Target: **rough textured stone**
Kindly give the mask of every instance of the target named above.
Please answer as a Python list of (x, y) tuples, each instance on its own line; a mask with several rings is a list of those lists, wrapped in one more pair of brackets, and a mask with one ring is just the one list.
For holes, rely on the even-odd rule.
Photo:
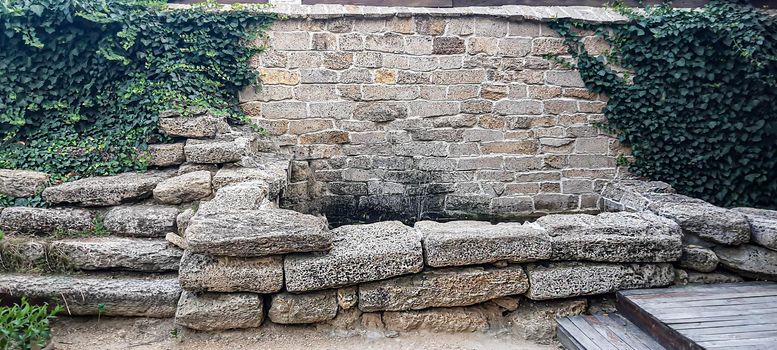
[(33, 171), (20, 170), (0, 169), (0, 194), (6, 195), (12, 197), (25, 197), (34, 196), (37, 192), (45, 187), (49, 179), (49, 175), (45, 173)]
[(633, 213), (618, 212), (616, 213), (602, 213), (598, 215), (578, 214), (571, 215), (563, 214), (547, 215), (536, 220), (535, 224), (545, 228), (552, 241), (552, 260), (582, 260), (620, 262), (658, 262), (675, 261), (681, 256), (681, 246), (682, 232), (675, 222), (648, 212)]
[(707, 273), (688, 271), (687, 274), (687, 283), (700, 283), (704, 284), (719, 283), (735, 283), (744, 281), (742, 277), (728, 273), (719, 271)]
[(147, 146), (150, 158), (149, 165), (163, 167), (182, 164), (185, 160), (184, 151), (184, 143), (175, 143), (171, 144), (155, 144)]
[(27, 273), (31, 272), (46, 271), (50, 269), (49, 263), (47, 257), (47, 246), (46, 242), (21, 238), (17, 239), (7, 237), (0, 241), (0, 271), (11, 272), (15, 271)]
[(755, 243), (774, 250), (777, 250), (777, 211), (752, 208), (734, 208), (733, 210), (745, 215), (750, 224), (752, 233), (751, 240)]
[(257, 210), (261, 208), (268, 195), (269, 187), (269, 183), (262, 181), (250, 181), (222, 187), (217, 191), (215, 196), (212, 200), (201, 202), (198, 212), (204, 214), (208, 214), (246, 210)]
[(148, 172), (146, 173), (125, 173), (113, 176), (97, 177), (91, 177), (65, 183), (45, 189), (42, 194), (45, 201), (52, 204), (71, 203), (86, 206), (114, 206), (132, 200), (142, 199), (150, 196), (157, 184), (170, 176), (169, 172)]
[[(11, 274), (0, 274), (0, 298), (5, 299), (26, 296), (34, 300), (47, 301), (51, 305), (61, 305), (65, 308), (60, 315), (86, 315), (159, 317), (165, 318), (174, 316), (178, 299), (181, 291), (175, 275), (119, 275), (112, 273), (108, 275), (44, 275), (40, 276)], [(97, 307), (103, 305), (102, 309)]]
[(191, 202), (208, 197), (212, 194), (211, 179), (211, 173), (208, 171), (195, 171), (167, 179), (159, 183), (153, 191), (154, 198), (158, 201), (167, 204), (177, 204)]
[(298, 294), (282, 293), (273, 295), (270, 308), (269, 309), (268, 316), (272, 322), (282, 324), (302, 324), (315, 323), (327, 321), (335, 318), (338, 308), (336, 290), (326, 290), (317, 292)]
[(198, 293), (182, 291), (175, 317), (175, 324), (202, 331), (208, 331), (245, 328), (255, 328), (260, 326), (264, 318), (264, 308), (262, 295), (250, 293)]
[(332, 235), (327, 229), (326, 221), (317, 217), (283, 209), (263, 209), (258, 210), (229, 213), (195, 215), (191, 220), (185, 234), (188, 246), (191, 251), (205, 254), (250, 257), (283, 254), (298, 252), (323, 251), (329, 249), (332, 244)]
[(403, 331), (422, 330), (434, 332), (470, 332), (483, 331), (488, 329), (488, 319), (484, 311), (477, 307), (458, 307), (454, 308), (437, 308), (413, 311), (384, 312), (382, 319), (387, 329), (395, 331)]
[(429, 221), (420, 221), (414, 226), (423, 236), (425, 255), (427, 265), (435, 267), (468, 265), (490, 263), (499, 261), (522, 262), (532, 261), (549, 258), (551, 251), (550, 241), (543, 229), (530, 225), (523, 225), (516, 223), (501, 223), (494, 226), (488, 222), (472, 221), (454, 221), (446, 223), (440, 223)]
[(172, 232), (168, 232), (165, 236), (165, 240), (170, 243), (182, 249), (188, 249), (188, 245), (186, 244), (186, 240), (181, 236), (177, 234)]
[(420, 235), (415, 230), (396, 221), (388, 221), (372, 224), (342, 226), (332, 231), (334, 237), (332, 249), (328, 253), (308, 254), (296, 254), (287, 256), (284, 262), (287, 291), (296, 292), (332, 288), (389, 278), (405, 274), (419, 272), (423, 267), (423, 258)]
[(49, 242), (49, 258), (56, 264), (64, 268), (78, 270), (119, 270), (153, 272), (177, 271), (183, 252), (178, 248), (171, 245), (166, 240), (155, 240), (132, 238), (102, 237), (94, 237), (90, 238), (72, 239)]
[(103, 222), (106, 229), (116, 235), (136, 237), (164, 237), (166, 233), (176, 231), (176, 217), (179, 212), (177, 208), (170, 206), (146, 205), (137, 205), (135, 206), (121, 206), (113, 208), (106, 213)]
[(167, 135), (175, 137), (198, 138), (210, 138), (215, 136), (218, 128), (219, 119), (209, 116), (198, 116), (194, 117), (180, 116), (172, 116), (160, 118), (160, 127)]
[(712, 249), (718, 257), (722, 266), (728, 269), (735, 271), (744, 276), (756, 278), (760, 278), (777, 281), (777, 252), (766, 248), (754, 245), (743, 245), (739, 247), (731, 247), (719, 246)]
[(522, 294), (528, 289), (528, 281), (524, 272), (520, 266), (512, 266), (505, 268), (474, 268), (432, 270), (427, 272), (359, 285), (359, 307), (363, 312), (386, 310), (394, 311), (423, 309), (434, 307), (468, 306), (484, 302), (498, 297)]
[(180, 261), (179, 280), (183, 289), (194, 291), (229, 292), (275, 293), (281, 290), (283, 286), (283, 260), (281, 256), (273, 256), (256, 258), (216, 257), (199, 254), (186, 251)]
[(509, 321), (512, 326), (512, 334), (519, 338), (545, 344), (551, 343), (555, 336), (556, 324), (556, 319), (571, 316), (583, 314), (587, 308), (587, 303), (585, 299), (568, 299), (570, 300), (548, 301), (527, 301), (521, 304), (519, 308), (508, 316)]
[(26, 233), (43, 234), (61, 232), (73, 232), (86, 231), (94, 229), (93, 215), (89, 211), (78, 209), (52, 209), (25, 207), (10, 207), (3, 209), (0, 213), (0, 230), (9, 233)]
[(731, 245), (738, 245), (750, 241), (750, 226), (744, 215), (735, 211), (717, 207), (701, 200), (675, 194), (645, 194), (650, 202), (649, 209), (657, 214), (671, 219), (677, 222), (685, 232), (695, 234), (704, 239), (717, 243)]
[(711, 272), (716, 269), (719, 261), (715, 253), (711, 250), (703, 247), (693, 245), (683, 246), (682, 255), (679, 264), (680, 267), (701, 272)]
[(259, 144), (256, 137), (238, 137), (233, 140), (200, 140), (192, 139), (188, 140), (184, 149), (186, 160), (193, 163), (210, 164), (228, 163), (240, 161), (243, 156), (249, 156), (255, 154), (259, 151)]
[(280, 163), (276, 163), (276, 165), (262, 168), (223, 167), (213, 177), (213, 187), (215, 191), (225, 186), (244, 182), (257, 181), (263, 181), (269, 183), (269, 189), (268, 198), (273, 199), (277, 198), (280, 191), (286, 187), (288, 174), (288, 161), (285, 161), (286, 167), (282, 167)]
[(552, 263), (544, 266), (540, 265), (530, 265), (526, 269), (529, 279), (530, 288), (526, 296), (534, 300), (540, 300), (564, 298), (577, 296), (603, 294), (625, 289), (644, 288), (665, 286), (671, 284), (674, 279), (674, 271), (671, 264), (614, 264), (592, 263)]

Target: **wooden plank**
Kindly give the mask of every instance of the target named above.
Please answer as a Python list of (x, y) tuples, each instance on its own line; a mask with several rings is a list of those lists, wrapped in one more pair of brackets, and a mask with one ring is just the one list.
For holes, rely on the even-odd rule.
[[(675, 316), (669, 317), (665, 316), (661, 316), (660, 319), (664, 322), (668, 324), (681, 323), (685, 323), (685, 321), (690, 320), (714, 321), (719, 320), (752, 319), (752, 316), (747, 314), (739, 314), (737, 315), (725, 315), (703, 316), (695, 317), (692, 315), (687, 315), (686, 317), (680, 316)], [(777, 313), (771, 313), (769, 314), (760, 314), (757, 316), (763, 317), (767, 317), (771, 318), (773, 317), (777, 317)]]
[(594, 318), (592, 321), (591, 316), (584, 316), (580, 317), (576, 317), (571, 319), (572, 322), (603, 350), (617, 350), (621, 349), (626, 350), (631, 350), (628, 345), (623, 343), (617, 336), (606, 331), (605, 327), (599, 322), (591, 322), (596, 320)]
[(664, 309), (678, 308), (697, 307), (726, 306), (724, 305), (742, 305), (765, 304), (777, 305), (777, 296), (765, 296), (761, 297), (751, 297), (736, 299), (715, 299), (705, 300), (689, 301), (676, 304), (672, 303), (654, 304), (651, 303), (647, 306), (656, 306), (660, 305)]
[[(679, 330), (688, 329), (711, 329), (723, 327), (728, 327), (751, 326), (750, 319), (739, 319), (741, 320), (719, 321), (697, 322), (678, 323), (674, 323), (672, 327)], [(767, 321), (758, 324), (760, 325), (777, 327), (777, 321)]]
[(721, 332), (714, 334), (684, 333), (697, 342), (727, 340), (760, 339), (777, 337), (777, 331), (773, 330), (767, 331), (756, 331), (735, 333)]
[(701, 317), (718, 316), (749, 315), (748, 314), (755, 315), (777, 313), (777, 305), (773, 306), (769, 306), (762, 304), (754, 304), (758, 306), (747, 308), (740, 305), (703, 307), (685, 308), (673, 308), (669, 309), (655, 308), (654, 310), (646, 309), (663, 320), (665, 318), (672, 318), (676, 316), (693, 315)]
[(698, 344), (709, 350), (719, 348), (717, 347), (722, 347), (739, 346), (741, 350), (745, 345), (747, 350), (753, 349), (757, 347), (763, 349), (774, 349), (774, 345), (777, 341), (777, 337), (772, 338), (755, 339), (745, 340), (731, 340), (709, 341), (703, 341)]
[(741, 299), (756, 297), (770, 297), (776, 295), (771, 291), (765, 291), (763, 292), (755, 292), (749, 293), (745, 292), (741, 293), (731, 293), (709, 294), (686, 295), (671, 297), (664, 297), (664, 299), (655, 299), (660, 297), (656, 296), (649, 298), (629, 298), (642, 305), (654, 305), (672, 303), (678, 303), (690, 301), (711, 300)]
[(563, 329), (567, 333), (570, 338), (575, 340), (579, 349), (590, 350), (604, 350), (595, 342), (583, 331), (573, 322), (574, 317), (567, 317), (562, 319), (557, 322), (560, 327), (559, 329)]
[(697, 345), (685, 336), (665, 324), (652, 315), (641, 308), (634, 302), (620, 292), (616, 292), (616, 304), (619, 311), (630, 321), (656, 340), (660, 344), (668, 349), (687, 350), (704, 350), (701, 346)]
[(600, 314), (594, 315), (595, 318), (608, 325), (611, 330), (624, 341), (628, 343), (634, 350), (665, 350), (665, 349), (632, 323), (621, 316), (614, 313), (613, 314), (605, 315)]
[(760, 288), (773, 289), (775, 288), (775, 284), (771, 282), (755, 281), (749, 282), (737, 282), (713, 284), (705, 284), (689, 285), (677, 287), (654, 289), (635, 289), (620, 291), (624, 295), (629, 296), (658, 294), (663, 295), (667, 295), (675, 293), (681, 293), (691, 291), (696, 292), (731, 288), (735, 289), (750, 288)]

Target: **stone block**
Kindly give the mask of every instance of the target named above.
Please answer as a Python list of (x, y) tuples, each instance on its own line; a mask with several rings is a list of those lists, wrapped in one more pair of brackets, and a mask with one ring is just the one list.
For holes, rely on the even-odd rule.
[(208, 201), (201, 202), (197, 213), (206, 214), (213, 214), (225, 212), (232, 212), (248, 210), (257, 210), (261, 208), (268, 196), (269, 186), (267, 182), (261, 181), (249, 181), (225, 186), (219, 189), (216, 193), (214, 198)]
[(260, 68), (259, 72), (262, 83), (268, 85), (296, 85), (301, 81), (300, 75), (297, 71), (293, 71), (286, 69)]
[(260, 326), (264, 319), (264, 308), (262, 295), (250, 293), (198, 293), (182, 291), (175, 316), (175, 324), (197, 330), (208, 331), (249, 328), (255, 328)]
[(196, 171), (167, 179), (159, 183), (153, 191), (154, 198), (161, 203), (170, 204), (178, 204), (191, 202), (205, 198), (211, 195), (212, 191), (211, 180), (211, 173), (208, 171)]
[(112, 233), (120, 236), (141, 237), (150, 237), (157, 238), (164, 237), (167, 232), (176, 232), (176, 218), (179, 212), (177, 208), (170, 206), (148, 205), (136, 205), (134, 206), (121, 206), (110, 209), (105, 215), (103, 222), (106, 229)]
[(679, 266), (686, 269), (689, 269), (701, 272), (712, 272), (717, 268), (719, 260), (716, 254), (712, 250), (699, 246), (689, 245), (682, 248), (682, 256), (679, 262)]
[(433, 332), (471, 332), (484, 331), (488, 329), (488, 319), (485, 312), (481, 308), (475, 307), (457, 307), (455, 308), (435, 308), (422, 310), (390, 312), (385, 312), (382, 319), (385, 325), (386, 329), (394, 331), (406, 331), (421, 330)]
[(179, 281), (183, 289), (191, 291), (203, 291), (228, 293), (237, 292), (248, 292), (264, 294), (275, 293), (283, 289), (283, 256), (273, 256), (254, 258), (227, 257), (225, 256), (217, 257), (194, 253), (187, 250), (180, 261)]
[(521, 339), (547, 344), (551, 342), (555, 335), (556, 329), (556, 320), (563, 317), (579, 315), (585, 313), (588, 305), (585, 299), (568, 299), (570, 300), (546, 301), (528, 301), (522, 302), (519, 308), (507, 317), (511, 325), (512, 334)]
[(556, 85), (564, 87), (586, 87), (580, 75), (577, 71), (548, 71), (545, 75), (545, 82), (550, 85)]
[(173, 175), (167, 172), (151, 172), (144, 173), (125, 173), (113, 176), (91, 177), (65, 183), (47, 188), (42, 193), (43, 198), (50, 204), (59, 204), (68, 203), (86, 206), (114, 206), (128, 201), (141, 199), (149, 197), (158, 183)]
[(737, 272), (741, 275), (753, 278), (777, 281), (777, 252), (766, 248), (755, 245), (746, 244), (738, 247), (733, 247), (719, 246), (712, 248), (719, 260), (721, 265), (727, 269)]
[(502, 261), (515, 262), (524, 262), (540, 260), (549, 258), (551, 253), (550, 239), (544, 230), (533, 225), (523, 225), (519, 223), (502, 223), (494, 225), (484, 221), (453, 221), (445, 223), (429, 221), (416, 222), (415, 228), (422, 234), (426, 261), (427, 265), (435, 267), (471, 265), (490, 263)]
[(171, 144), (153, 144), (148, 146), (148, 150), (150, 158), (149, 165), (163, 167), (182, 164), (185, 160), (184, 151), (184, 143), (173, 143)]
[(169, 116), (160, 117), (159, 121), (161, 130), (166, 134), (173, 137), (198, 138), (211, 138), (215, 136), (218, 130), (218, 125), (224, 120), (207, 115), (193, 116), (181, 116), (174, 113)]
[(233, 167), (222, 167), (213, 177), (212, 181), (214, 190), (219, 190), (225, 186), (245, 182), (266, 182), (269, 186), (268, 198), (272, 199), (276, 198), (281, 190), (286, 187), (287, 183), (289, 161), (281, 161), (275, 164), (262, 167), (253, 168)]
[(282, 293), (273, 295), (268, 314), (268, 316), (272, 322), (280, 324), (304, 324), (324, 322), (335, 318), (338, 309), (337, 294), (337, 290), (327, 290), (317, 292), (298, 294)]
[(216, 164), (240, 161), (243, 156), (249, 156), (258, 153), (259, 144), (255, 137), (238, 137), (233, 140), (201, 140), (191, 139), (187, 141), (184, 150), (188, 162), (206, 164)]
[(342, 226), (333, 230), (334, 238), (332, 248), (328, 253), (308, 254), (296, 254), (287, 256), (284, 262), (287, 291), (298, 292), (332, 288), (367, 282), (418, 272), (423, 268), (423, 256), (420, 236), (417, 231), (396, 221), (387, 221), (373, 224)]
[(0, 169), (0, 194), (12, 197), (26, 197), (33, 196), (45, 187), (49, 180), (49, 175), (45, 173), (34, 171), (20, 170), (4, 169)]
[(751, 208), (734, 208), (733, 210), (742, 214), (746, 217), (750, 225), (752, 233), (751, 238), (753, 243), (769, 248), (773, 250), (777, 250), (777, 211), (771, 210)]
[(64, 269), (83, 270), (118, 270), (148, 272), (154, 272), (177, 271), (183, 252), (178, 248), (171, 245), (166, 241), (160, 239), (156, 240), (133, 238), (103, 237), (90, 237), (92, 238), (73, 239), (53, 241), (49, 243), (49, 257), (53, 264)]
[(495, 113), (502, 115), (537, 115), (542, 113), (542, 102), (534, 100), (502, 100), (495, 103)]
[(675, 194), (668, 194), (648, 193), (644, 195), (650, 203), (648, 209), (657, 214), (673, 220), (678, 223), (684, 232), (694, 234), (704, 239), (717, 243), (731, 245), (738, 245), (750, 241), (750, 225), (746, 217), (741, 213), (731, 210), (718, 207), (701, 200)]
[(48, 246), (45, 241), (38, 241), (22, 238), (11, 238), (5, 237), (0, 243), (0, 272), (13, 272), (13, 271), (25, 273), (47, 271), (51, 269), (48, 259), (47, 250)]
[(50, 234), (60, 232), (67, 232), (71, 233), (91, 230), (95, 228), (93, 215), (89, 211), (78, 209), (52, 209), (25, 207), (9, 207), (0, 211), (0, 230), (7, 233)]

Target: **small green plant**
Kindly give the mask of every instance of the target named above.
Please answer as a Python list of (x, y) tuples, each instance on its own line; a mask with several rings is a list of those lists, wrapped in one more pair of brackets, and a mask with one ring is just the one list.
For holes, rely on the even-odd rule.
[(103, 303), (101, 303), (97, 305), (98, 311), (98, 323), (100, 322), (101, 316), (105, 311), (105, 304)]
[(30, 305), (27, 298), (23, 297), (20, 304), (16, 304), (9, 307), (0, 307), (0, 349), (6, 350), (17, 349), (24, 350), (39, 349), (47, 345), (51, 339), (50, 326), (50, 320), (56, 316), (62, 309), (59, 305), (52, 309), (47, 305)]
[(97, 215), (92, 221), (94, 227), (88, 230), (76, 231), (57, 230), (47, 238), (52, 239), (72, 238), (85, 237), (102, 237), (110, 235), (110, 231), (105, 227), (104, 223), (104, 219), (102, 215)]

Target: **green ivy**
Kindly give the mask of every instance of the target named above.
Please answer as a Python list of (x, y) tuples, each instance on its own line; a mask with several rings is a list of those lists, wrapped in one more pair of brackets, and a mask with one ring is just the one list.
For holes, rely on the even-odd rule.
[[(777, 18), (750, 6), (727, 1), (713, 1), (702, 9), (691, 11), (672, 8), (666, 5), (647, 8), (642, 14), (619, 7), (620, 11), (632, 18), (630, 22), (605, 28), (566, 20), (556, 21), (550, 24), (564, 39), (588, 88), (609, 95), (609, 100), (604, 110), (610, 129), (616, 130), (620, 140), (631, 147), (635, 162), (629, 166), (632, 173), (652, 179), (666, 181), (682, 193), (725, 206), (742, 206), (777, 207), (777, 79)], [(578, 33), (582, 30), (593, 30), (611, 44), (613, 51), (604, 56), (594, 56), (585, 51)]]
[(55, 174), (56, 178), (111, 174), (131, 170), (143, 170), (148, 162), (144, 150), (149, 142), (170, 141), (158, 129), (158, 116), (161, 111), (172, 109), (187, 111), (207, 109), (213, 113), (226, 116), (233, 122), (244, 122), (246, 118), (237, 106), (237, 91), (258, 81), (257, 73), (247, 63), (261, 49), (246, 44), (256, 39), (276, 17), (248, 6), (233, 7), (230, 11), (219, 11), (212, 2), (186, 9), (168, 9), (165, 1), (113, 0), (0, 0), (0, 148), (0, 168), (29, 169)]

